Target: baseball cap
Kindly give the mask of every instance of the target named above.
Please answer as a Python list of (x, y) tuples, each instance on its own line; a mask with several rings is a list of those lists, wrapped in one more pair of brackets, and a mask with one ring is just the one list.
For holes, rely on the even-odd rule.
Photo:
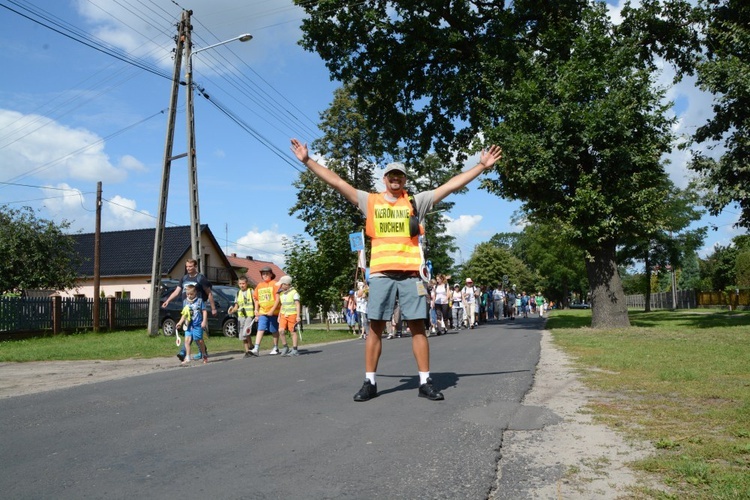
[(470, 278), (466, 278), (466, 283), (473, 283), (472, 279)]
[(281, 277), (278, 281), (279, 285), (284, 284), (291, 285), (292, 283), (292, 278), (289, 276), (288, 275)]
[(397, 171), (406, 174), (406, 169), (403, 163), (399, 162), (392, 162), (394, 163), (389, 163), (386, 167), (383, 173), (384, 176), (388, 175), (390, 172)]

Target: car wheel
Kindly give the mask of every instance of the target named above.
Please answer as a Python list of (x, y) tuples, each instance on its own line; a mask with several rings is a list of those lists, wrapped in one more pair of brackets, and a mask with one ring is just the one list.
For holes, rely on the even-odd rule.
[(236, 319), (230, 318), (224, 323), (223, 328), (223, 332), (224, 336), (229, 337), (236, 338), (238, 335), (238, 327)]
[(162, 323), (162, 327), (163, 335), (169, 337), (175, 335), (176, 328), (175, 326), (176, 324), (174, 320), (170, 318), (166, 318)]

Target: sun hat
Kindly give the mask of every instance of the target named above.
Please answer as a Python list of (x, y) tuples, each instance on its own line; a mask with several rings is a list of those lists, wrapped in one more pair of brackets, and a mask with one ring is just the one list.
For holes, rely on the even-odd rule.
[(267, 272), (271, 274), (271, 278), (272, 280), (276, 278), (276, 276), (271, 267), (267, 266), (264, 267), (260, 269), (260, 271), (261, 274)]
[(466, 278), (466, 283), (473, 283), (472, 279), (470, 278)]
[(292, 283), (292, 278), (289, 276), (288, 275), (281, 277), (278, 281), (278, 282), (281, 286), (282, 284), (291, 285)]

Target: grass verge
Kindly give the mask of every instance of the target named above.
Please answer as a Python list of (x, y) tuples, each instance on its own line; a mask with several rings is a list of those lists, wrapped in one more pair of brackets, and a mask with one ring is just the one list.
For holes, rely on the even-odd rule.
[(669, 493), (648, 490), (639, 492), (651, 498), (750, 499), (750, 313), (687, 311), (630, 312), (631, 328), (596, 330), (590, 329), (590, 311), (554, 311), (547, 324), (556, 344), (574, 357), (584, 382), (605, 395), (591, 404), (597, 419), (636, 438), (651, 442), (655, 448), (652, 456), (635, 464), (636, 468), (659, 474), (671, 489)]
[[(113, 360), (133, 358), (173, 357), (179, 349), (175, 344), (174, 337), (157, 336), (153, 337), (149, 336), (147, 330), (137, 330), (110, 332), (69, 334), (4, 341), (0, 342), (0, 362), (15, 362), (73, 360)], [(353, 338), (347, 329), (333, 328), (329, 331), (324, 329), (305, 329), (300, 344), (301, 349), (307, 344), (324, 343)], [(210, 336), (207, 342), (209, 353), (243, 351), (242, 343), (239, 339), (220, 336)], [(261, 350), (270, 349), (272, 345), (272, 337), (268, 334), (262, 339)], [(291, 347), (291, 337), (287, 334), (287, 341)]]

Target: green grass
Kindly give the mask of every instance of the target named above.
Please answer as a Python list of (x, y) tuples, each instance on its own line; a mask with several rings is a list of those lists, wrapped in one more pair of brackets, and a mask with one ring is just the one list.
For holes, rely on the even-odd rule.
[(602, 392), (605, 396), (591, 405), (598, 419), (639, 439), (645, 439), (654, 445), (654, 455), (637, 463), (636, 467), (660, 475), (672, 493), (645, 491), (641, 493), (654, 498), (750, 499), (750, 314), (742, 312), (692, 311), (629, 312), (632, 328), (597, 330), (590, 329), (590, 311), (554, 311), (547, 324), (557, 345), (573, 356), (586, 384)]
[[(65, 360), (114, 360), (130, 358), (149, 358), (174, 356), (179, 348), (175, 344), (174, 337), (166, 337), (162, 336), (150, 337), (145, 329), (127, 331), (67, 334), (16, 340), (8, 340), (0, 342), (0, 362), (19, 362)], [(354, 338), (344, 327), (340, 329), (337, 325), (330, 330), (305, 328), (300, 348), (308, 344), (324, 343)], [(210, 336), (207, 342), (209, 353), (242, 352), (242, 343), (239, 339), (220, 336)], [(272, 348), (272, 335), (264, 335), (260, 350)], [(288, 342), (291, 347), (291, 336), (287, 335)]]

